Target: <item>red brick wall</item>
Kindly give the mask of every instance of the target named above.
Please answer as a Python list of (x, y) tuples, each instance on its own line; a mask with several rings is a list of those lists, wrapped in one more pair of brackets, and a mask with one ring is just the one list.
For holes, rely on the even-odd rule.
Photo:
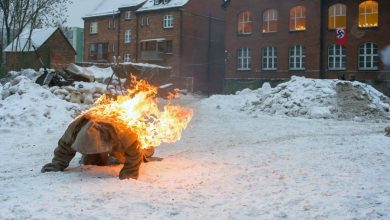
[[(139, 53), (138, 55), (137, 62), (146, 62), (153, 63), (165, 66), (172, 66), (172, 75), (179, 76), (180, 52), (180, 22), (181, 18), (179, 10), (177, 9), (158, 10), (154, 11), (141, 12), (137, 13), (138, 21), (138, 49)], [(140, 48), (142, 40), (152, 39), (156, 39), (158, 38), (164, 38), (167, 40), (172, 40), (173, 48), (172, 53), (163, 55), (163, 61), (148, 61), (142, 60), (140, 54), (141, 48)], [(164, 16), (169, 14), (173, 15), (173, 28), (169, 28), (167, 29), (163, 28), (163, 20)], [(149, 19), (149, 25), (141, 26), (141, 20), (143, 17), (146, 21), (146, 17), (150, 18)]]
[[(118, 15), (113, 16), (108, 16), (96, 17), (86, 18), (84, 21), (84, 62), (97, 62), (90, 57), (89, 46), (92, 43), (108, 43), (108, 53), (107, 60), (102, 60), (98, 62), (113, 62), (113, 56), (118, 56), (118, 33), (119, 35)], [(90, 24), (93, 22), (98, 22), (98, 31), (95, 35), (90, 33)], [(115, 19), (116, 24), (114, 29), (113, 24)], [(109, 28), (109, 22), (111, 22), (111, 28)]]
[[(122, 62), (124, 58), (125, 53), (126, 54), (130, 54), (130, 57), (132, 61), (136, 61), (136, 49), (137, 43), (136, 45), (137, 27), (137, 19), (135, 11), (138, 7), (133, 7), (129, 8), (122, 8), (120, 11), (120, 15), (119, 22), (120, 26), (119, 41), (119, 54), (122, 58)], [(125, 34), (126, 30), (130, 30), (131, 32), (131, 42), (129, 43), (125, 43)], [(125, 16), (126, 11), (131, 11), (131, 19), (126, 21)]]
[[(372, 42), (378, 45), (379, 50), (382, 49), (390, 44), (390, 1), (386, 0), (382, 0), (378, 1), (379, 5), (379, 26), (375, 28), (358, 28), (358, 22), (359, 4), (364, 0), (352, 1), (326, 0), (323, 6), (323, 26), (324, 40), (323, 61), (325, 72), (325, 78), (336, 78), (343, 74), (348, 78), (353, 74), (357, 80), (371, 80), (390, 79), (390, 74), (385, 72), (383, 64), (381, 63), (378, 71), (359, 71), (358, 62), (359, 46), (368, 42)], [(336, 37), (335, 30), (328, 30), (328, 10), (330, 6), (337, 3), (344, 3), (347, 7), (347, 34), (348, 42), (346, 46), (347, 62), (347, 69), (342, 71), (334, 71), (328, 70), (328, 49), (335, 41)]]
[[(308, 1), (296, 0), (264, 0), (260, 2), (251, 0), (243, 0), (239, 1), (232, 1), (230, 6), (227, 7), (226, 22), (226, 46), (228, 61), (226, 68), (226, 78), (286, 78), (292, 75), (300, 75), (312, 77), (319, 77), (319, 72), (320, 60), (319, 56), (320, 52), (320, 21), (318, 17), (320, 14), (320, 0), (312, 0)], [(302, 44), (306, 49), (306, 59), (305, 66), (306, 70), (302, 71), (290, 71), (288, 65), (289, 58), (288, 53), (288, 48), (297, 44)], [(289, 32), (290, 13), (290, 9), (296, 5), (306, 6), (306, 31)], [(277, 71), (263, 71), (261, 61), (261, 47), (272, 46), (277, 47), (278, 59)], [(247, 36), (237, 35), (237, 24), (238, 20), (237, 16), (240, 11), (251, 10), (253, 17), (253, 33)], [(263, 11), (269, 9), (278, 9), (278, 31), (275, 33), (262, 33)], [(252, 49), (252, 71), (237, 71), (237, 50), (242, 47), (247, 47)]]

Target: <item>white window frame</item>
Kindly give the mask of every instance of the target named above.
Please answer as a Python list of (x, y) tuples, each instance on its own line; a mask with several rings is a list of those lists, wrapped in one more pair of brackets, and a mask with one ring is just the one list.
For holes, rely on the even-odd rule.
[(239, 48), (237, 52), (238, 52), (237, 57), (237, 70), (242, 71), (251, 70), (252, 58), (251, 49), (249, 48), (243, 47), (245, 48)]
[(124, 42), (127, 43), (131, 43), (131, 30), (126, 30), (125, 33), (125, 37)]
[[(294, 11), (294, 18), (293, 16), (294, 22), (294, 29), (290, 29), (290, 31), (305, 31), (307, 27), (306, 28), (307, 23), (306, 14), (306, 8), (303, 6), (299, 6), (301, 5), (297, 6), (296, 6), (290, 9), (290, 15), (291, 16), (291, 12), (293, 9)], [(297, 20), (300, 19), (304, 19), (305, 21), (304, 29), (298, 29), (297, 24)], [(301, 10), (297, 12), (295, 9), (296, 9), (298, 8)], [(290, 23), (292, 19), (290, 16), (290, 18)], [(305, 10), (305, 14), (304, 12)]]
[(277, 70), (277, 48), (272, 46), (270, 46), (262, 48), (262, 69), (265, 70)]
[(338, 27), (336, 22), (338, 17), (346, 17), (347, 19), (347, 7), (346, 5), (341, 3), (337, 3), (329, 7), (329, 11), (328, 14), (329, 18), (332, 17), (333, 17), (333, 23), (331, 28), (330, 25), (332, 24), (328, 24), (328, 28), (332, 30), (334, 29), (341, 28), (347, 28), (342, 26)]
[[(275, 21), (278, 22), (278, 11), (275, 9), (269, 9), (265, 11), (264, 10), (263, 17), (263, 33), (268, 33), (277, 32), (277, 30), (273, 31), (270, 30), (270, 23), (271, 21)], [(267, 26), (265, 28), (264, 26), (265, 22)]]
[(163, 28), (168, 29), (166, 28), (171, 28), (175, 27), (173, 25), (173, 15), (169, 14), (168, 15), (164, 15), (163, 22)]
[(124, 60), (122, 60), (126, 63), (127, 62), (131, 62), (131, 55), (129, 54), (124, 54), (123, 58), (124, 56)]
[(306, 59), (305, 52), (305, 48), (301, 45), (294, 45), (294, 46), (289, 48), (289, 70), (305, 70), (305, 57)]
[(98, 22), (91, 22), (90, 25), (90, 34), (97, 34), (98, 32)]
[[(379, 68), (379, 63), (378, 46), (375, 44), (371, 42), (367, 42), (369, 43), (365, 43), (359, 47), (359, 58), (358, 60), (359, 70), (378, 70)], [(368, 51), (371, 51), (371, 53), (368, 53)], [(363, 62), (361, 62), (361, 59), (363, 59)], [(363, 49), (363, 54), (362, 52)]]
[(331, 70), (346, 70), (346, 50), (345, 46), (333, 44), (328, 49), (328, 69)]
[(125, 20), (131, 20), (132, 18), (132, 12), (130, 11), (126, 11), (125, 14)]

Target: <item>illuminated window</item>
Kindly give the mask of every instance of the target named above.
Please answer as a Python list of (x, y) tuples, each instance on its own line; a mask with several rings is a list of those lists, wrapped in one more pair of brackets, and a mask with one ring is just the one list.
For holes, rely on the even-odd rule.
[(301, 45), (296, 45), (290, 48), (289, 49), (289, 69), (292, 70), (304, 70), (305, 68), (305, 48)]
[(290, 10), (290, 31), (299, 31), (306, 30), (306, 8), (302, 6), (296, 6)]
[(359, 69), (362, 70), (378, 70), (379, 66), (379, 62), (378, 49), (377, 45), (373, 43), (365, 43), (359, 47)]
[(328, 68), (331, 70), (345, 70), (346, 68), (346, 50), (344, 46), (334, 44), (330, 46), (328, 50)]
[(277, 51), (275, 47), (266, 47), (262, 49), (263, 58), (262, 65), (262, 69), (265, 70), (276, 70), (277, 68)]
[(365, 28), (366, 27), (378, 27), (378, 3), (375, 1), (363, 1), (359, 6), (359, 27)]
[(329, 9), (329, 16), (328, 25), (329, 29), (344, 28), (346, 28), (346, 22), (347, 18), (346, 13), (346, 6), (343, 4), (334, 4), (336, 5), (332, 5)]
[(273, 9), (268, 9), (270, 10), (266, 10), (263, 14), (263, 33), (271, 32), (275, 32), (277, 31), (278, 19), (278, 14), (277, 10)]
[(243, 11), (245, 12), (241, 12), (238, 16), (238, 33), (241, 34), (250, 34), (252, 33), (253, 25), (252, 16), (251, 12), (247, 11)]
[(251, 70), (251, 49), (249, 48), (241, 48), (238, 50), (237, 63), (237, 70)]

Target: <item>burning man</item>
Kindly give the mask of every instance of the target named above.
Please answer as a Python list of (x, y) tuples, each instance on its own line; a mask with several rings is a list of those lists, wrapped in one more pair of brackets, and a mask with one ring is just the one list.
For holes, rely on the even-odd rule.
[(162, 107), (163, 111), (160, 110), (155, 98), (157, 94), (157, 88), (149, 84), (143, 80), (138, 80), (132, 76), (133, 89), (127, 91), (127, 94), (118, 96), (114, 98), (104, 95), (97, 100), (95, 106), (83, 113), (71, 123), (58, 143), (58, 147), (54, 150), (54, 157), (51, 163), (47, 164), (42, 168), (42, 172), (62, 171), (67, 167), (77, 151), (83, 155), (81, 162), (88, 165), (106, 165), (111, 158), (115, 158), (120, 162), (125, 164), (119, 175), (119, 179), (138, 178), (140, 164), (154, 154), (154, 148), (163, 143), (172, 143), (180, 139), (181, 134), (191, 119), (193, 114), (192, 110), (169, 104)]
[(119, 174), (119, 179), (126, 179), (131, 178), (138, 179), (139, 168), (142, 162), (146, 162), (148, 157), (152, 156), (154, 152), (154, 147), (151, 147), (142, 149), (136, 135), (127, 128), (111, 123), (93, 119), (87, 114), (83, 114), (77, 118), (70, 124), (58, 143), (58, 147), (54, 150), (54, 157), (51, 162), (42, 167), (42, 172), (50, 172), (63, 171), (69, 164), (77, 152), (83, 155), (81, 162), (86, 165), (98, 165), (102, 166), (107, 165), (110, 157), (116, 158), (119, 162), (125, 164)]

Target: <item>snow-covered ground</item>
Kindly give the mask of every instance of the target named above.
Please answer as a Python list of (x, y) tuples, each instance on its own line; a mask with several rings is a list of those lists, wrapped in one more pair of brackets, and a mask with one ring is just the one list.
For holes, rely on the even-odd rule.
[[(0, 101), (0, 219), (378, 219), (390, 219), (390, 138), (384, 136), (384, 128), (388, 125), (386, 109), (389, 103), (372, 89), (366, 87), (361, 97), (371, 100), (367, 105), (380, 120), (364, 115), (345, 117), (333, 105), (340, 104), (335, 95), (335, 81), (314, 81), (306, 87), (306, 94), (293, 85), (302, 78), (297, 78), (286, 86), (271, 88), (266, 86), (256, 91), (243, 91), (237, 95), (204, 97), (187, 95), (176, 102), (194, 109), (194, 117), (179, 142), (158, 147), (155, 155), (164, 159), (142, 165), (139, 179), (120, 181), (117, 176), (122, 166), (99, 167), (78, 165), (78, 155), (65, 172), (41, 174), (40, 170), (43, 165), (51, 160), (54, 147), (73, 116), (82, 108), (77, 104), (69, 103), (52, 94), (49, 90), (36, 85), (22, 77), (18, 84), (0, 87), (5, 99)], [(299, 106), (309, 111), (297, 111), (296, 96), (303, 99)], [(320, 96), (325, 91), (331, 98)], [(283, 100), (289, 105), (280, 105)], [(256, 110), (256, 105), (264, 110)], [(334, 112), (338, 117), (330, 117)]]

